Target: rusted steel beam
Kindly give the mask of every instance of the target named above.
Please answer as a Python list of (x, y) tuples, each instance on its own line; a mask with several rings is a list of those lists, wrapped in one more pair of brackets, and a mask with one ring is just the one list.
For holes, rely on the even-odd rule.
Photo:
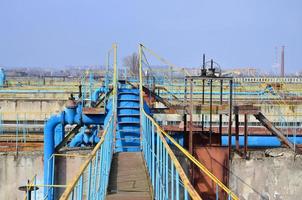
[(209, 107), (209, 105), (193, 105), (194, 109), (196, 114), (201, 114), (199, 113), (206, 114), (228, 114), (229, 106), (227, 104), (221, 105), (217, 105), (213, 104), (213, 101), (211, 106), (211, 102)]
[(193, 99), (193, 79), (190, 79), (190, 113), (189, 111), (190, 116), (189, 133), (189, 153), (192, 154), (193, 152), (193, 107), (192, 103)]
[(234, 114), (243, 114), (241, 115), (248, 114), (258, 114), (261, 110), (261, 108), (257, 106), (249, 105), (251, 104), (248, 104), (244, 105), (238, 105), (234, 106), (233, 110)]
[[(212, 119), (213, 115), (212, 117), (213, 113), (213, 81), (211, 78), (210, 83), (210, 103), (209, 110), (210, 108), (209, 112), (210, 118), (209, 126), (211, 127), (209, 127), (210, 131), (209, 129), (210, 137), (210, 145), (211, 147), (212, 139)], [(211, 60), (211, 69), (213, 66), (213, 60)]]
[(236, 150), (239, 150), (239, 115), (237, 114), (235, 114), (235, 134), (236, 146)]
[[(223, 80), (220, 80), (220, 105), (224, 104), (223, 103)], [(219, 114), (219, 131), (218, 131), (220, 135), (222, 135), (222, 122), (223, 124), (222, 119), (222, 114)], [(219, 142), (221, 145), (221, 138), (220, 136), (220, 140)]]
[[(18, 152), (27, 151), (42, 151), (43, 147), (43, 142), (30, 142), (26, 143), (18, 143), (17, 150)], [(0, 152), (16, 152), (16, 143), (12, 142), (13, 143), (8, 142), (10, 143), (1, 142), (0, 145)]]
[[(180, 105), (173, 105), (169, 107), (165, 108), (152, 108), (153, 113), (157, 113), (176, 114), (183, 114), (183, 109), (184, 109), (183, 105), (179, 104)], [(223, 105), (212, 105), (212, 114), (219, 114), (223, 115), (224, 114), (228, 114), (229, 106), (225, 104)], [(194, 102), (193, 104), (193, 111), (195, 111), (194, 114), (202, 114), (203, 117), (205, 115), (203, 114), (208, 114), (210, 113), (210, 109), (208, 105), (194, 105)], [(202, 124), (204, 124), (203, 122)]]
[(248, 133), (248, 127), (247, 122), (248, 124), (247, 114), (245, 114), (244, 117), (244, 155), (246, 159), (247, 157), (247, 153), (248, 139), (248, 135), (247, 137)]
[(230, 77), (224, 77), (208, 76), (186, 76), (185, 78), (189, 79), (200, 80), (231, 80), (234, 78)]
[(279, 129), (274, 126), (273, 125), (260, 111), (259, 113), (254, 115), (264, 127), (265, 127), (280, 139), (281, 141), (282, 142), (292, 149), (294, 152), (298, 153), (302, 153), (300, 149), (296, 148), (295, 147), (283, 134)]
[(57, 151), (59, 150), (64, 146), (65, 146), (68, 141), (73, 137), (74, 137), (77, 132), (78, 134), (78, 132), (81, 127), (81, 125), (76, 125), (64, 138), (56, 147), (55, 150), (55, 152), (59, 152)]
[(183, 130), (185, 134), (185, 140), (186, 148), (189, 149), (189, 138), (187, 136), (187, 79), (185, 79), (185, 85), (184, 100), (184, 109), (183, 107), (184, 111), (183, 109), (184, 115), (184, 127), (183, 127), (184, 129)]
[(228, 128), (228, 140), (229, 156), (229, 160), (231, 159), (231, 155), (232, 145), (231, 141), (232, 133), (232, 108), (233, 104), (232, 100), (233, 102), (232, 96), (233, 98), (232, 94), (233, 90), (233, 81), (231, 78), (229, 81), (229, 111)]
[[(190, 79), (190, 113), (189, 111), (190, 116), (189, 133), (189, 152), (192, 156), (193, 154), (193, 136), (193, 129), (192, 131), (193, 125), (193, 79)], [(190, 180), (194, 186), (194, 181), (193, 176), (194, 178), (194, 173), (193, 168), (194, 170), (194, 165), (191, 163), (189, 167), (190, 175)]]
[(99, 108), (87, 107), (83, 107), (82, 111), (84, 115), (85, 114), (89, 114), (87, 115), (92, 114), (98, 114), (105, 113), (105, 108)]

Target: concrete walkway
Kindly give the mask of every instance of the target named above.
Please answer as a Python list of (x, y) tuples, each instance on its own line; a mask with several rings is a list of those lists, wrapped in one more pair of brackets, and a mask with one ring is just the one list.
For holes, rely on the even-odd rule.
[(150, 189), (149, 180), (145, 166), (143, 156), (141, 152), (122, 152), (114, 154), (111, 166), (107, 196), (107, 200), (151, 200), (151, 194)]

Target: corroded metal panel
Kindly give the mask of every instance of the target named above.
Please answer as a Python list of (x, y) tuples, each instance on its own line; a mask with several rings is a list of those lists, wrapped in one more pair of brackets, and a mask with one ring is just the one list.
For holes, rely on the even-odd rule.
[[(212, 173), (223, 183), (228, 187), (228, 177), (229, 179), (228, 170), (229, 162), (228, 158), (229, 158), (228, 148), (220, 147), (196, 147), (195, 145), (194, 152), (194, 156)], [(198, 169), (195, 167), (193, 167), (193, 173), (194, 187), (199, 193), (203, 199), (216, 199), (216, 186), (214, 182), (210, 178), (204, 174)], [(219, 199), (226, 199), (226, 194), (219, 189)]]

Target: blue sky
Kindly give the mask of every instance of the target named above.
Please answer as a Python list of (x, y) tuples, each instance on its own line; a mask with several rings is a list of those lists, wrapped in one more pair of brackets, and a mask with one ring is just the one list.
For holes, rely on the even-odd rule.
[(206, 0), (148, 0), (109, 0), (105, 1), (97, 0), (0, 0), (0, 66), (52, 66), (56, 67), (68, 65), (86, 65), (103, 64), (105, 52), (111, 47), (112, 42), (117, 42), (119, 46), (119, 60), (137, 50), (137, 44), (141, 42), (175, 64), (182, 66), (197, 66), (201, 64), (202, 53), (206, 53), (210, 57), (214, 58), (224, 68), (231, 68), (249, 66), (263, 68), (270, 71), (275, 59), (275, 47), (285, 45), (286, 72), (302, 71), (302, 0)]

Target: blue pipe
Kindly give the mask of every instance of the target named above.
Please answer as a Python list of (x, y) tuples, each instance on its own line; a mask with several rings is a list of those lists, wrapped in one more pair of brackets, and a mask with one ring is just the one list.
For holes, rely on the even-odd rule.
[[(277, 136), (271, 135), (272, 136), (264, 135), (249, 135), (248, 138), (248, 147), (255, 148), (265, 147), (270, 148), (281, 147), (281, 143)], [(184, 135), (183, 133), (173, 134), (172, 136), (179, 144), (183, 146), (184, 144)], [(302, 144), (302, 136), (298, 136), (294, 137), (295, 136), (289, 136), (288, 138), (290, 142), (298, 144)], [(228, 136), (223, 134), (222, 138), (222, 142), (221, 146), (228, 146)], [(239, 144), (242, 148), (244, 145), (244, 136), (240, 135), (239, 138)], [(232, 136), (232, 147), (236, 146), (235, 136)], [(173, 144), (169, 141), (168, 139), (168, 144)]]
[[(281, 147), (281, 143), (279, 139), (275, 136), (248, 136), (248, 147)], [(295, 136), (289, 136), (288, 139), (293, 143), (294, 143), (294, 139), (296, 144), (302, 144), (302, 136), (298, 136), (294, 137)], [(222, 136), (222, 146), (228, 146), (228, 136)], [(239, 136), (239, 144), (240, 146), (244, 146), (244, 136)], [(234, 146), (236, 145), (235, 140), (235, 136), (232, 136), (232, 146)]]
[[(63, 116), (62, 112), (61, 114), (52, 116), (49, 118), (45, 124), (44, 133), (44, 184), (47, 185), (51, 185), (52, 183), (52, 175), (49, 173), (53, 171), (52, 170), (53, 161), (54, 160), (50, 159), (53, 153), (54, 153), (55, 145), (55, 137), (54, 135), (56, 126), (60, 124), (62, 121)], [(52, 199), (53, 196), (51, 188), (49, 191), (47, 188), (44, 188), (44, 196), (48, 194), (48, 199)]]
[[(87, 126), (83, 126), (80, 131), (72, 140), (69, 145), (71, 147), (73, 147), (88, 146), (97, 144), (100, 140), (98, 136), (97, 135), (98, 131), (97, 126), (95, 126), (89, 129)], [(90, 130), (90, 133), (88, 134), (84, 131), (89, 130)]]
[(63, 129), (64, 125), (63, 127), (62, 123), (61, 123), (57, 125), (55, 129), (55, 134), (54, 132), (55, 136), (55, 147), (60, 144), (63, 139), (64, 139), (65, 135), (65, 130)]
[(6, 77), (3, 69), (1, 67), (0, 72), (0, 87), (3, 87), (4, 86)]
[[(51, 157), (54, 152), (55, 146), (55, 138), (59, 136), (55, 136), (55, 128), (60, 124), (62, 124), (62, 130), (64, 130), (64, 125), (69, 124), (83, 124), (87, 125), (96, 124), (102, 125), (105, 119), (105, 115), (101, 114), (87, 115), (82, 113), (82, 107), (83, 106), (79, 105), (75, 107), (67, 108), (62, 112), (58, 115), (50, 117), (45, 124), (44, 133), (44, 185), (51, 185), (53, 181), (52, 175), (50, 174), (53, 170), (53, 161)], [(47, 195), (49, 200), (53, 199), (52, 189), (48, 191), (45, 187), (44, 195)], [(107, 110), (112, 107), (112, 103), (108, 103)], [(94, 140), (97, 141), (97, 139)]]
[(105, 87), (101, 87), (99, 88), (93, 92), (91, 101), (93, 102), (97, 102), (97, 101), (99, 97), (100, 93), (103, 93), (101, 94), (108, 92), (106, 88)]
[(84, 135), (84, 132), (86, 128), (86, 126), (82, 127), (80, 131), (71, 141), (69, 145), (71, 147), (78, 147), (82, 144)]
[(73, 107), (67, 107), (62, 113), (64, 116), (64, 121), (62, 121), (62, 123), (73, 124), (75, 123), (75, 117), (77, 113), (77, 107), (71, 108)]
[[(82, 114), (82, 123), (86, 125), (91, 125), (96, 124), (103, 125), (104, 123), (105, 115), (101, 114), (96, 114), (90, 115)], [(78, 123), (79, 124), (81, 124), (79, 120)]]

